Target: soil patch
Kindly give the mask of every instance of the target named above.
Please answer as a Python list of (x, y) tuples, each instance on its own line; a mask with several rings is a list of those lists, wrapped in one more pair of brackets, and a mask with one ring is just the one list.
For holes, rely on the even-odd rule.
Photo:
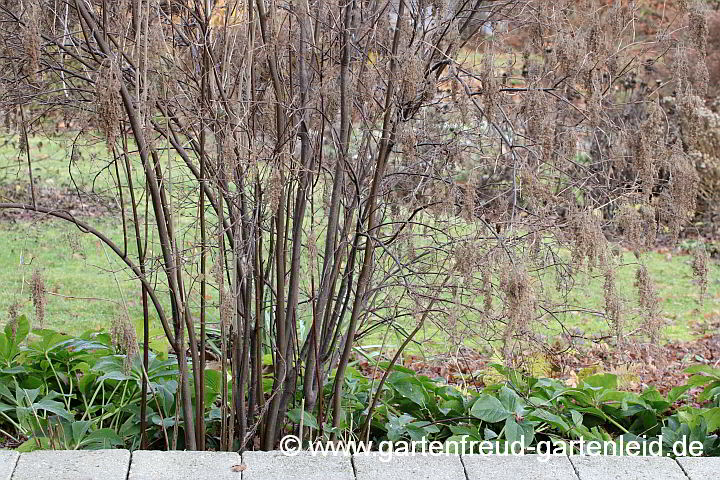
[[(714, 333), (706, 333), (691, 341), (674, 341), (660, 346), (632, 345), (619, 349), (604, 342), (577, 347), (556, 356), (562, 364), (547, 358), (546, 371), (534, 376), (548, 376), (562, 380), (570, 386), (576, 385), (584, 377), (595, 373), (606, 372), (618, 375), (619, 389), (639, 392), (653, 385), (661, 394), (666, 394), (673, 388), (685, 384), (690, 375), (683, 371), (691, 365), (706, 364), (716, 367), (720, 364), (720, 323), (713, 328)], [(402, 363), (403, 366), (428, 377), (443, 379), (446, 383), (473, 390), (478, 390), (501, 379), (490, 365), (497, 361), (485, 355), (466, 350), (459, 355), (435, 356), (431, 358), (415, 356), (407, 356)], [(385, 372), (366, 359), (357, 358), (359, 369), (366, 375), (380, 379)]]
[[(51, 207), (77, 217), (100, 217), (110, 215), (114, 209), (115, 205), (112, 199), (93, 193), (88, 193), (65, 187), (59, 187), (43, 185), (35, 185), (35, 196), (38, 206)], [(28, 183), (13, 183), (0, 186), (0, 202), (7, 203), (30, 203), (32, 198)], [(30, 211), (18, 209), (0, 209), (0, 221), (17, 221), (38, 220), (48, 216)]]

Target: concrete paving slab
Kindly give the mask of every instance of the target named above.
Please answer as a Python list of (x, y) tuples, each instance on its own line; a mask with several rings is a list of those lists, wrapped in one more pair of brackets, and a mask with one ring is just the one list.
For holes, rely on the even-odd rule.
[(16, 465), (19, 455), (17, 452), (8, 450), (0, 450), (0, 480), (10, 480), (12, 474)]
[(314, 454), (307, 452), (297, 452), (292, 457), (278, 451), (263, 452), (259, 451), (242, 453), (242, 459), (246, 469), (243, 473), (243, 480), (355, 480), (350, 455), (328, 455)]
[(418, 453), (411, 455), (386, 454), (374, 452), (373, 453), (354, 455), (353, 460), (357, 480), (380, 480), (384, 479), (395, 480), (466, 480), (465, 472), (459, 455), (423, 455)]
[(168, 451), (133, 451), (128, 480), (240, 480), (242, 475), (241, 470), (235, 471), (232, 467), (242, 464), (240, 455), (234, 452)]
[(709, 479), (716, 480), (720, 475), (720, 457), (678, 457), (676, 460), (681, 466), (689, 480), (704, 480)]
[(130, 451), (119, 450), (69, 451), (38, 451), (20, 454), (12, 479), (19, 480), (125, 480), (130, 462)]
[(567, 456), (553, 456), (549, 457), (533, 455), (462, 455), (462, 461), (464, 465), (468, 480), (514, 480), (518, 479), (527, 480), (577, 480), (577, 476), (573, 467)]
[(679, 465), (672, 458), (653, 456), (638, 457), (624, 456), (571, 456), (570, 459), (580, 479), (582, 480), (688, 480)]

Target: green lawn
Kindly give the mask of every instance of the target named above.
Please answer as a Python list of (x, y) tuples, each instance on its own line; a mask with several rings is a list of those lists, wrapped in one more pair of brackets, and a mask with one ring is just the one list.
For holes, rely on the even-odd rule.
[[(142, 314), (139, 296), (139, 285), (110, 251), (95, 239), (64, 221), (45, 219), (29, 221), (0, 221), (0, 317), (4, 317), (11, 304), (17, 304), (22, 312), (34, 319), (30, 281), (35, 269), (42, 270), (48, 294), (44, 325), (71, 333), (78, 333), (87, 329), (108, 328), (114, 318), (127, 308), (132, 319), (137, 320)], [(720, 314), (720, 274), (716, 265), (712, 264), (707, 298), (700, 304), (697, 286), (692, 283), (691, 259), (689, 255), (650, 253), (643, 257), (657, 286), (663, 313), (669, 324), (663, 331), (665, 339), (689, 339), (693, 335), (693, 323), (701, 323)], [(53, 140), (31, 141), (33, 172), (37, 186), (72, 187), (75, 183), (86, 189), (92, 188), (99, 193), (112, 188), (114, 172), (109, 153), (100, 145), (77, 147), (73, 164), (67, 167), (71, 148), (63, 137)], [(24, 156), (10, 141), (0, 141), (0, 188), (23, 183), (27, 167)], [(604, 310), (603, 276), (581, 276), (568, 299), (570, 303), (587, 309)], [(619, 291), (624, 298), (629, 329), (638, 324), (636, 292), (633, 286), (637, 260), (628, 252), (624, 258), (626, 265), (618, 269)], [(568, 313), (560, 316), (566, 327), (581, 329), (586, 335), (609, 331), (604, 319), (589, 314)], [(117, 244), (123, 245), (121, 222), (119, 218), (83, 218), (109, 235)], [(446, 347), (446, 335), (435, 326), (429, 325), (417, 340), (424, 346)], [(366, 339), (369, 344), (399, 344), (402, 340), (395, 334), (378, 331)], [(552, 335), (561, 331), (557, 323), (549, 320), (545, 333)], [(190, 245), (194, 240), (192, 228), (188, 228), (184, 241)], [(194, 192), (184, 192), (188, 204), (183, 209), (193, 204)], [(197, 292), (191, 294), (191, 301), (197, 303)], [(183, 174), (183, 167), (177, 167), (177, 174)], [(156, 279), (162, 284), (162, 274)]]
[[(693, 333), (692, 324), (710, 319), (714, 316), (720, 316), (720, 272), (715, 264), (711, 265), (708, 282), (708, 291), (704, 299), (701, 299), (699, 288), (694, 282), (691, 265), (693, 259), (691, 255), (649, 252), (642, 257), (655, 284), (663, 316), (668, 323), (663, 332), (665, 339), (689, 340)], [(634, 285), (637, 260), (632, 253), (626, 252), (623, 258), (625, 265), (617, 270), (618, 290), (626, 307), (626, 315), (630, 329), (638, 324), (637, 295)], [(569, 299), (572, 304), (601, 311), (604, 307), (604, 279), (600, 274), (581, 277)], [(578, 327), (589, 333), (600, 333), (608, 328), (604, 321), (599, 321), (587, 314), (571, 314), (564, 317), (568, 327)]]
[[(126, 304), (133, 315), (143, 314), (138, 301), (137, 284), (128, 280), (128, 274), (113, 257), (112, 251), (106, 258), (104, 246), (90, 236), (80, 233), (76, 227), (60, 220), (49, 220), (40, 222), (16, 224), (0, 223), (0, 264), (3, 268), (0, 272), (0, 311), (6, 312), (12, 303), (17, 302), (22, 312), (34, 317), (34, 309), (31, 298), (31, 281), (34, 269), (39, 269), (42, 273), (48, 293), (45, 326), (68, 332), (77, 333), (89, 329), (108, 327), (112, 319)], [(116, 227), (111, 219), (97, 222), (111, 228)]]

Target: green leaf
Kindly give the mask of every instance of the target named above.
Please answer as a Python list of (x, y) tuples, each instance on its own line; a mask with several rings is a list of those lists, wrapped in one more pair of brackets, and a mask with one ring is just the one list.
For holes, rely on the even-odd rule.
[(686, 384), (682, 386), (672, 388), (668, 395), (668, 399), (671, 403), (675, 403), (679, 399), (680, 399), (682, 395), (692, 388), (694, 386)]
[(582, 425), (583, 419), (583, 414), (575, 410), (571, 410), (571, 414), (574, 425), (578, 426)]
[(458, 436), (466, 435), (474, 439), (478, 440), (482, 440), (482, 436), (479, 432), (477, 427), (464, 425), (449, 425), (449, 428), (453, 435)]
[(30, 331), (30, 323), (25, 315), (20, 315), (14, 323), (9, 323), (5, 326), (4, 331), (7, 339), (14, 345), (19, 345), (28, 335)]
[[(413, 375), (415, 375), (416, 372), (409, 368), (399, 365), (396, 364), (392, 366), (392, 370), (394, 371), (406, 373)], [(388, 361), (382, 361), (378, 363), (378, 367), (383, 368), (381, 369), (387, 370), (390, 366), (390, 362)]]
[(714, 368), (708, 365), (699, 364), (701, 365), (696, 365), (689, 367), (685, 370), (686, 373), (693, 374), (703, 373), (720, 381), (720, 368)]
[(508, 442), (512, 443), (516, 442), (520, 442), (524, 434), (523, 428), (516, 422), (514, 418), (510, 417), (506, 419), (505, 428), (505, 437)]
[(72, 434), (72, 438), (75, 443), (79, 444), (88, 431), (92, 423), (91, 421), (86, 420), (84, 421), (74, 421), (70, 423)]
[(605, 373), (603, 374), (598, 374), (590, 376), (584, 379), (583, 382), (588, 385), (592, 387), (599, 387), (605, 389), (617, 390), (617, 375)]
[(51, 448), (50, 442), (48, 438), (44, 437), (37, 437), (33, 438), (30, 438), (20, 445), (15, 450), (21, 453), (26, 453), (38, 450), (50, 450)]
[(222, 372), (220, 371), (207, 369), (204, 372), (205, 389), (204, 400), (206, 406), (211, 405), (221, 393), (222, 383)]
[(20, 374), (27, 373), (27, 371), (25, 367), (21, 366), (13, 366), (15, 367), (11, 367), (0, 370), (0, 374), (16, 375)]
[(702, 412), (702, 416), (704, 417), (707, 422), (707, 432), (712, 433), (719, 429), (720, 429), (720, 407), (714, 407), (706, 410)]
[(506, 410), (512, 412), (521, 416), (524, 416), (525, 412), (524, 403), (523, 399), (519, 397), (517, 393), (506, 386), (502, 386), (498, 394), (498, 398)]
[(11, 360), (8, 358), (10, 355), (10, 347), (8, 343), (7, 337), (4, 335), (0, 335), (0, 355), (3, 359), (7, 360)]
[(84, 447), (91, 447), (88, 449), (105, 449), (124, 445), (123, 439), (113, 430), (109, 428), (105, 428), (94, 431), (89, 435), (79, 444)]
[(406, 430), (411, 440), (416, 441), (421, 441), (425, 438), (429, 438), (429, 433), (426, 429), (421, 426), (412, 423), (407, 425), (406, 426)]
[(160, 426), (164, 426), (167, 428), (175, 426), (175, 419), (172, 417), (167, 417), (163, 419), (160, 415), (156, 414), (152, 414), (150, 418), (151, 422), (156, 425)]
[(32, 407), (35, 410), (43, 410), (52, 413), (61, 417), (69, 421), (73, 421), (74, 416), (67, 411), (62, 403), (52, 400), (47, 399), (47, 397), (33, 404)]
[(693, 387), (697, 386), (704, 385), (713, 381), (714, 379), (713, 377), (704, 375), (697, 374), (690, 377), (687, 382), (687, 386)]
[(482, 440), (479, 438), (470, 436), (462, 435), (453, 435), (448, 438), (445, 442), (444, 447), (445, 451), (452, 455), (459, 454), (464, 454), (475, 453), (470, 451), (472, 444), (469, 442), (479, 442)]
[(439, 407), (439, 411), (444, 415), (448, 415), (451, 411), (460, 415), (464, 414), (464, 405), (462, 400), (453, 398), (452, 399), (444, 400), (440, 403)]
[(545, 410), (536, 409), (527, 417), (530, 419), (537, 420), (545, 422), (564, 433), (570, 430), (569, 425), (559, 416)]
[(410, 414), (404, 414), (398, 417), (389, 413), (388, 417), (388, 421), (385, 425), (387, 436), (390, 441), (398, 441), (407, 431), (407, 425), (415, 419)]
[(100, 382), (107, 380), (127, 381), (133, 378), (125, 374), (121, 371), (112, 371), (103, 375), (96, 380)]
[(404, 372), (393, 372), (388, 378), (388, 382), (400, 396), (405, 398), (420, 406), (425, 406), (426, 394), (425, 389), (421, 382), (414, 377), (414, 376)]
[(513, 412), (508, 411), (497, 398), (487, 394), (481, 394), (474, 403), (470, 411), (470, 415), (483, 421), (490, 423), (496, 423), (504, 420), (511, 416)]
[(32, 404), (36, 400), (40, 393), (41, 388), (32, 389), (16, 388), (15, 396), (16, 398), (16, 403), (19, 405), (24, 405), (28, 406)]
[(720, 390), (720, 380), (712, 382), (704, 388), (703, 392), (698, 395), (698, 401), (704, 401), (709, 400), (713, 397), (718, 394), (718, 390)]
[(287, 412), (288, 417), (294, 424), (300, 425), (302, 420), (303, 426), (315, 429), (319, 429), (319, 427), (316, 418), (310, 412), (304, 411), (299, 407), (294, 409)]
[(4, 397), (11, 401), (15, 402), (16, 400), (15, 396), (13, 396), (11, 392), (7, 386), (4, 383), (0, 382), (0, 397)]

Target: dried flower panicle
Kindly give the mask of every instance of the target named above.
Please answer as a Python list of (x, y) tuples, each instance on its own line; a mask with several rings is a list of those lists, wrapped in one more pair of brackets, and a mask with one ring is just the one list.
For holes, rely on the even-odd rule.
[(607, 240), (602, 230), (599, 219), (595, 213), (587, 212), (575, 212), (569, 215), (568, 224), (571, 234), (571, 238), (573, 242), (572, 255), (572, 263), (581, 267), (587, 258), (587, 263), (590, 268), (600, 265), (604, 265), (607, 260)]
[(526, 268), (516, 265), (507, 270), (500, 282), (500, 288), (504, 294), (505, 312), (507, 321), (503, 335), (503, 353), (506, 360), (513, 359), (513, 340), (524, 339), (531, 337), (531, 321), (535, 313), (536, 301), (529, 275)]
[(703, 244), (694, 250), (692, 266), (692, 270), (695, 282), (698, 286), (700, 290), (700, 300), (703, 302), (707, 294), (709, 270), (709, 256), (707, 250)]
[(635, 254), (643, 253), (653, 247), (656, 241), (657, 234), (656, 211), (652, 206), (643, 203), (631, 204), (628, 203), (620, 207), (618, 214), (618, 219), (617, 224), (624, 237), (625, 243)]
[(688, 24), (690, 40), (694, 48), (704, 56), (706, 54), (708, 33), (708, 24), (707, 19), (709, 10), (705, 2), (695, 2), (688, 11)]
[(120, 72), (113, 61), (109, 65), (105, 65), (100, 70), (95, 86), (97, 102), (97, 114), (98, 126), (103, 133), (109, 149), (114, 145), (119, 131), (119, 120), (122, 118), (120, 92)]
[(29, 82), (34, 83), (37, 79), (37, 73), (39, 69), (39, 65), (41, 42), (41, 11), (42, 7), (35, 1), (31, 1), (27, 6), (23, 20), (23, 25), (21, 29), (21, 39), (27, 61), (22, 63), (23, 72), (27, 77)]
[(681, 230), (693, 216), (695, 211), (700, 178), (691, 156), (684, 152), (680, 143), (676, 142), (671, 149), (671, 153), (663, 167), (669, 174), (669, 188), (661, 192), (657, 199), (660, 219), (668, 228), (672, 240), (676, 241)]
[(266, 196), (268, 203), (269, 209), (274, 212), (279, 206), (283, 188), (284, 188), (282, 176), (279, 168), (272, 168), (268, 184)]
[(611, 327), (615, 336), (617, 344), (620, 345), (624, 341), (623, 332), (623, 317), (622, 300), (617, 290), (616, 279), (616, 272), (613, 265), (608, 265), (604, 272), (604, 288), (605, 310), (606, 318), (610, 327)]
[(31, 292), (33, 304), (35, 309), (37, 323), (40, 325), (44, 324), (46, 301), (47, 303), (47, 293), (44, 279), (40, 270), (36, 269), (33, 273), (31, 281), (32, 287), (32, 292)]
[(17, 327), (17, 321), (19, 314), (19, 306), (18, 302), (12, 302), (8, 309), (8, 320), (6, 325), (9, 326), (12, 333), (14, 340), (15, 336)]
[(643, 330), (648, 336), (651, 344), (655, 344), (659, 341), (660, 330), (663, 325), (660, 308), (660, 301), (654, 284), (646, 266), (641, 264), (636, 271), (635, 286), (637, 290), (638, 298), (638, 303), (644, 313)]
[(114, 317), (112, 321), (110, 333), (113, 345), (117, 350), (125, 355), (124, 365), (126, 372), (130, 370), (133, 356), (138, 353), (138, 341), (135, 329), (126, 314), (122, 313)]

